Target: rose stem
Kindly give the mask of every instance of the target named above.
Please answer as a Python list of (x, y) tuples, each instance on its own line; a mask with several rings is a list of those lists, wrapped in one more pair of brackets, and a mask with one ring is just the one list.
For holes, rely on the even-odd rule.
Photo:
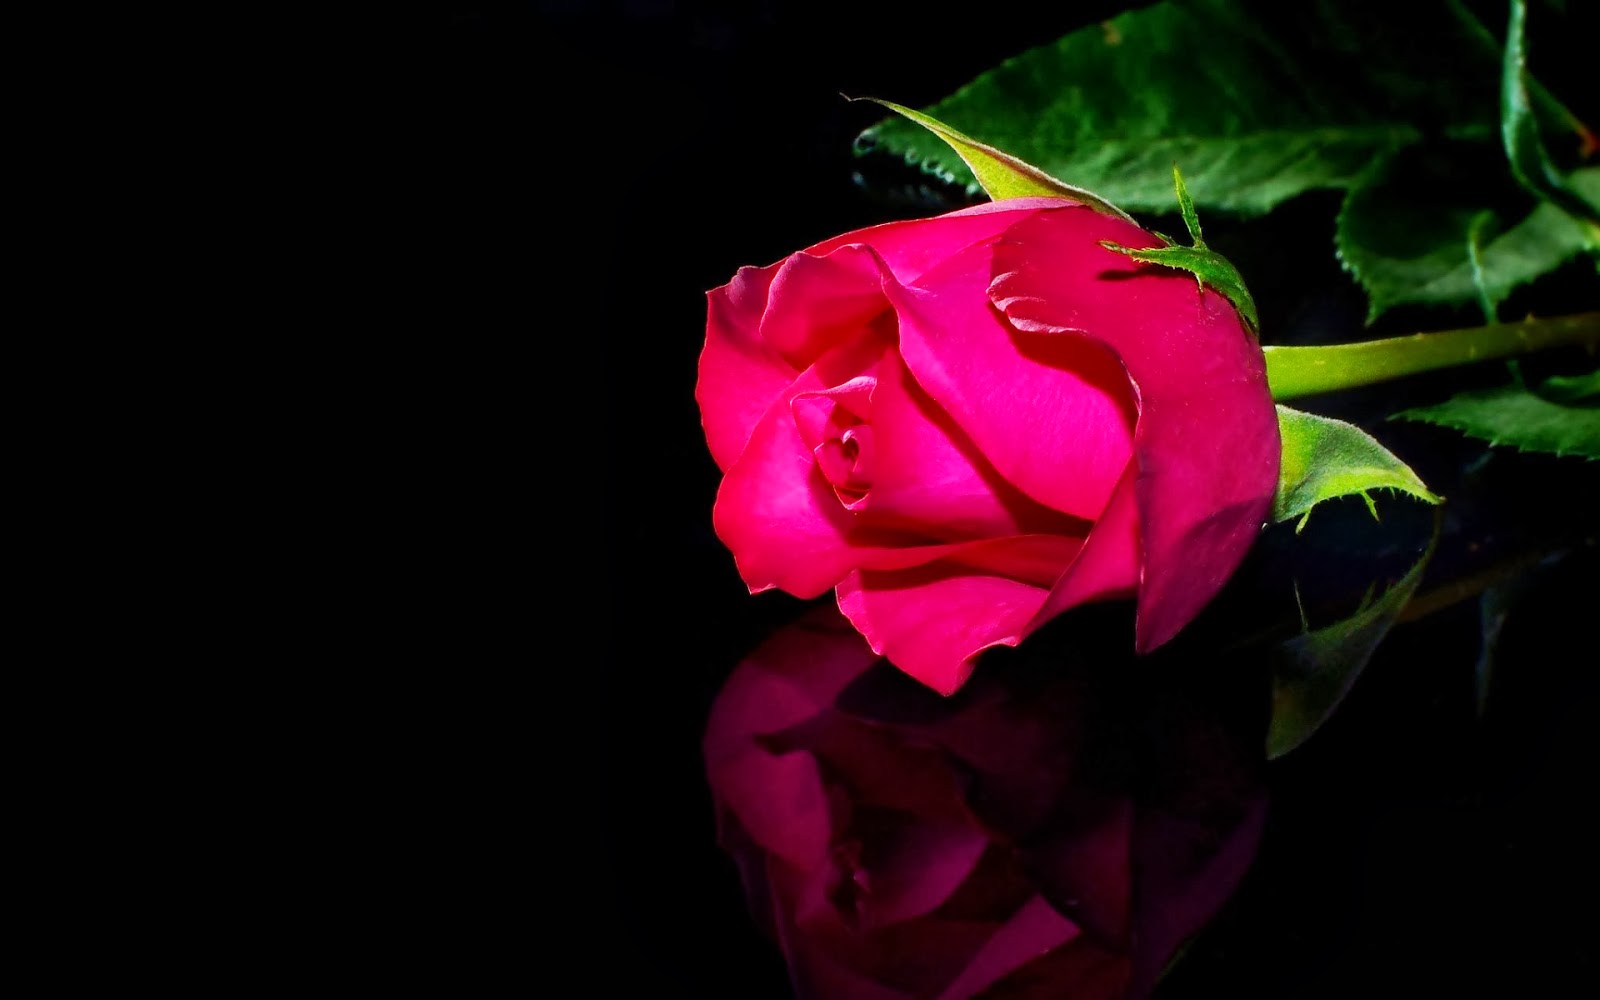
[(1560, 346), (1583, 345), (1592, 353), (1600, 343), (1600, 311), (1580, 314), (1428, 333), (1340, 345), (1300, 347), (1271, 345), (1264, 348), (1269, 388), (1275, 401), (1367, 385), (1395, 378), (1451, 366), (1524, 354)]

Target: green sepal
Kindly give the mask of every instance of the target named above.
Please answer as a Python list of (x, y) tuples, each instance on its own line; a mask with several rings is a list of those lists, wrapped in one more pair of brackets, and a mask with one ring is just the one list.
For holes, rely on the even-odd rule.
[(1206, 246), (1193, 201), (1188, 192), (1178, 167), (1173, 165), (1174, 183), (1181, 214), (1194, 243), (1192, 247), (1178, 246), (1166, 235), (1156, 234), (1167, 246), (1160, 248), (1131, 248), (1108, 241), (1099, 241), (1104, 248), (1140, 261), (1185, 270), (1194, 275), (1202, 287), (1209, 285), (1232, 303), (1254, 332), (1258, 330), (1259, 324), (1256, 307), (1239, 271), (1229, 260)]
[(866, 100), (887, 108), (922, 126), (941, 139), (965, 162), (984, 191), (993, 200), (1043, 196), (1068, 198), (1106, 214), (1131, 222), (1131, 218), (1119, 208), (1092, 192), (1066, 183), (1010, 154), (975, 140), (924, 113), (887, 101), (869, 97), (849, 100)]
[(1346, 422), (1277, 405), (1282, 451), (1278, 485), (1273, 503), (1272, 518), (1279, 523), (1299, 516), (1296, 532), (1302, 531), (1313, 507), (1338, 496), (1360, 495), (1375, 519), (1378, 515), (1371, 490), (1386, 489), (1407, 494), (1430, 504), (1441, 504), (1443, 499), (1430, 492), (1414, 471), (1366, 432)]

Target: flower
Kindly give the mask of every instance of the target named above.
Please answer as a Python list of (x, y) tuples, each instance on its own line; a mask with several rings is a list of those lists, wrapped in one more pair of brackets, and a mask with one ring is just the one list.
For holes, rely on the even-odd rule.
[(947, 700), (887, 669), (835, 609), (823, 605), (775, 634), (736, 668), (713, 704), (702, 745), (721, 843), (739, 868), (751, 912), (784, 952), (796, 996), (834, 1000), (992, 996), (1116, 1000), (1147, 995), (1184, 942), (1209, 921), (1250, 867), (1266, 813), (1260, 741), (1265, 701), (1231, 682), (1184, 673), (1151, 697), (1128, 697), (1137, 682), (1115, 659), (1100, 661), (1057, 648), (1012, 658)]
[(1229, 301), (1182, 272), (1140, 264), (1099, 245), (1160, 246), (1158, 239), (1131, 224), (1062, 198), (1026, 198), (985, 204), (933, 218), (880, 225), (834, 237), (765, 268), (742, 267), (728, 284), (708, 292), (708, 321), (696, 395), (709, 448), (723, 474), (713, 513), (714, 527), (752, 593), (774, 587), (806, 599), (836, 589), (838, 606), (877, 653), (940, 693), (958, 690), (984, 649), (1013, 645), (1064, 610), (1090, 601), (1137, 596), (1136, 648), (1147, 652), (1171, 638), (1217, 593), (1255, 538), (1276, 486), (1280, 442), (1260, 348)]

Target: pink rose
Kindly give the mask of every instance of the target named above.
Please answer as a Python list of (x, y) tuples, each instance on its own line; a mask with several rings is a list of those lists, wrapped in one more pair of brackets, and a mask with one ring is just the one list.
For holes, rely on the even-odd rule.
[(824, 605), (776, 633), (738, 666), (715, 700), (702, 744), (721, 844), (738, 866), (751, 912), (784, 953), (796, 997), (841, 1000), (990, 997), (1122, 1000), (1148, 996), (1181, 947), (1227, 900), (1253, 860), (1266, 814), (1260, 748), (1264, 702), (1253, 678), (1218, 680), (1166, 665), (1179, 676), (1139, 699), (1124, 663), (1054, 646), (995, 665), (954, 699), (944, 699), (885, 668), (837, 611)]
[(1185, 273), (1135, 262), (1098, 245), (1160, 246), (1150, 233), (1069, 200), (1032, 198), (990, 203), (929, 219), (880, 225), (832, 238), (765, 268), (742, 268), (728, 284), (711, 291), (697, 393), (710, 452), (724, 473), (714, 509), (714, 526), (752, 592), (777, 588), (806, 599), (836, 588), (839, 607), (876, 652), (940, 693), (960, 688), (982, 650), (1018, 643), (1058, 613), (1088, 601), (1137, 596), (1136, 649), (1147, 652), (1167, 641), (1199, 612), (1237, 567), (1260, 527), (1275, 489), (1280, 445), (1260, 348), (1229, 301)]

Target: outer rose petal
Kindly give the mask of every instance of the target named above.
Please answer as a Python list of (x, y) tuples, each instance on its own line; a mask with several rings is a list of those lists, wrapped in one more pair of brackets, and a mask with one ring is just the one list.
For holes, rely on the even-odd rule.
[(1067, 572), (1056, 582), (1049, 596), (1024, 632), (1030, 633), (1067, 609), (1091, 602), (1129, 596), (1135, 592), (1140, 578), (1141, 554), (1136, 498), (1136, 465), (1130, 462), (1100, 518), (1091, 529), (1082, 549)]
[(976, 996), (1008, 974), (1078, 937), (1080, 929), (1039, 896), (1035, 896), (1026, 902), (993, 934), (959, 977), (940, 994), (941, 1000), (959, 1000)]
[(1135, 647), (1143, 653), (1169, 640), (1217, 593), (1255, 539), (1276, 487), (1280, 442), (1261, 349), (1227, 300), (1210, 289), (1198, 291), (1191, 275), (1138, 263), (1097, 245), (1102, 239), (1137, 247), (1157, 245), (1152, 236), (1132, 225), (1077, 206), (1024, 217), (994, 246), (991, 298), (1017, 328), (1044, 334), (1087, 333), (1116, 351), (1137, 389), (1140, 411), (1134, 445), (1138, 466), (1137, 501), (1144, 556)]
[(1081, 547), (1081, 540), (1040, 534), (972, 543), (947, 558), (896, 572), (861, 570), (852, 573), (837, 585), (838, 605), (873, 648), (906, 673), (943, 694), (952, 695), (969, 677), (978, 654), (989, 647), (1018, 644), (1048, 596), (1052, 581), (1064, 572)]
[(1061, 199), (1040, 197), (985, 203), (932, 218), (892, 222), (853, 231), (814, 245), (805, 252), (821, 255), (848, 244), (868, 244), (881, 258), (899, 283), (914, 284), (929, 270), (955, 254), (975, 244), (988, 242), (1028, 213), (1043, 208), (1074, 204)]
[(740, 455), (755, 427), (772, 402), (800, 373), (763, 344), (759, 335), (760, 320), (766, 305), (768, 290), (777, 266), (767, 268), (741, 268), (730, 283), (708, 292), (707, 338), (700, 357), (696, 394), (710, 451), (719, 468), (725, 472)]
[(1100, 515), (1132, 452), (1135, 407), (1127, 376), (1114, 355), (1095, 342), (1079, 338), (1018, 338), (988, 302), (993, 247), (979, 245), (956, 255), (923, 277), (921, 288), (887, 288), (899, 318), (901, 356), (919, 384), (955, 421), (999, 474), (1033, 500), (1059, 511), (1092, 521)]
[(857, 334), (889, 307), (882, 291), (884, 264), (872, 249), (852, 243), (823, 253), (804, 251), (792, 255), (778, 264), (770, 285), (765, 310), (760, 323), (760, 340), (796, 368), (808, 367), (829, 351)]

